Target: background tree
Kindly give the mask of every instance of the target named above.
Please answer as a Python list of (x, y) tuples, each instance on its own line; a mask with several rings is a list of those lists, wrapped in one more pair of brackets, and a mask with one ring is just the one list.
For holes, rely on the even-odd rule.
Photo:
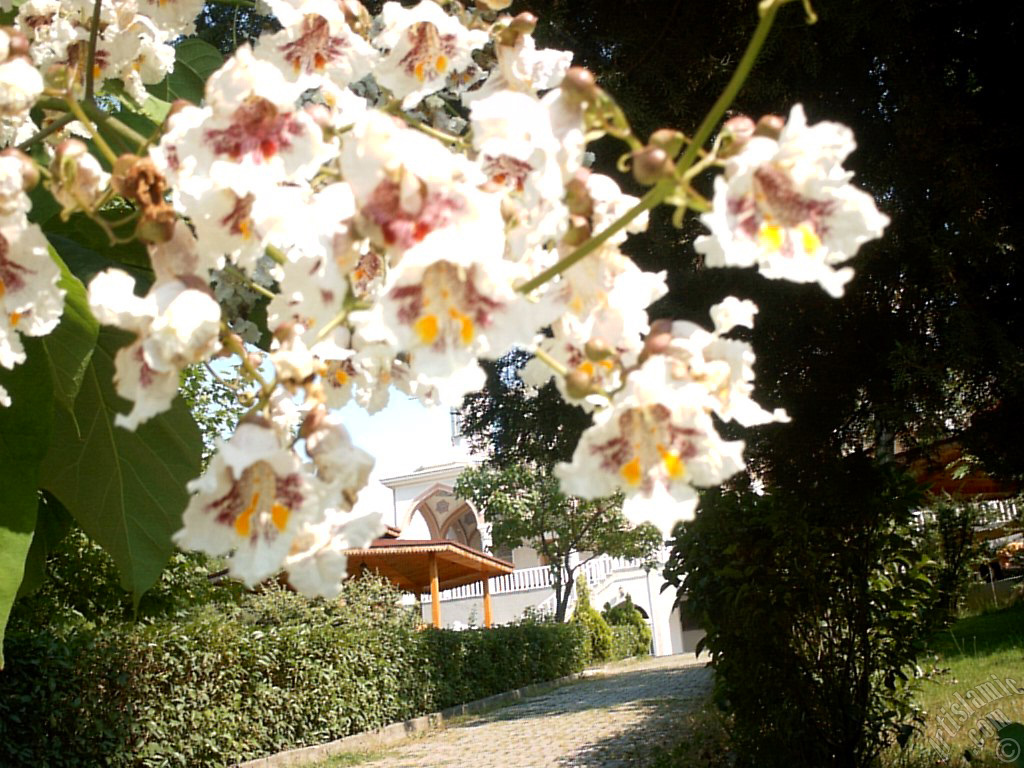
[(534, 548), (543, 556), (551, 570), (556, 601), (555, 617), (558, 622), (564, 621), (577, 572), (590, 560), (601, 554), (623, 557), (647, 559), (653, 566), (653, 556), (663, 542), (656, 527), (647, 524), (633, 528), (621, 513), (621, 500), (613, 497), (594, 500), (584, 500), (562, 494), (555, 479), (547, 469), (516, 463), (503, 468), (485, 466), (467, 469), (457, 480), (456, 494), (473, 502), (477, 509), (483, 510), (490, 525), (494, 545), (513, 548), (525, 544)]

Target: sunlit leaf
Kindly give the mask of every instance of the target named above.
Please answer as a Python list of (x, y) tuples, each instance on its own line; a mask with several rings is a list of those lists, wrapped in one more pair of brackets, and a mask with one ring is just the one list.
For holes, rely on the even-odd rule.
[(115, 414), (128, 412), (130, 405), (113, 391), (114, 355), (130, 339), (125, 333), (103, 328), (73, 409), (81, 432), (79, 437), (69, 419), (59, 419), (55, 425), (52, 447), (44, 461), (41, 481), (64, 505), (87, 534), (106, 549), (118, 566), (123, 588), (133, 593), (135, 601), (156, 581), (173, 548), (170, 536), (181, 526), (181, 515), (187, 501), (186, 483), (199, 474), (201, 447), (200, 433), (182, 399), (176, 399), (172, 408), (132, 432), (113, 425)]

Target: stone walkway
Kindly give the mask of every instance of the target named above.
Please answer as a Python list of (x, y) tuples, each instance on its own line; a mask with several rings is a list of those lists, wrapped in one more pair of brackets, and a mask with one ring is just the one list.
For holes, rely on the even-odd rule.
[(711, 673), (704, 666), (707, 657), (698, 662), (691, 653), (647, 660), (615, 669), (608, 673), (558, 688), (548, 693), (410, 741), (388, 751), (379, 759), (365, 763), (373, 768), (464, 768), (476, 766), (497, 768), (640, 768), (655, 745), (667, 744), (680, 736), (675, 732), (682, 710), (698, 705), (711, 689)]

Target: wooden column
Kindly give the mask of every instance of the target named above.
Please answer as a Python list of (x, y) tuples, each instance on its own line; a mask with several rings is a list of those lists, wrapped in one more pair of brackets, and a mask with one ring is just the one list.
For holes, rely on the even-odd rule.
[(491, 598), (489, 586), (489, 578), (485, 577), (483, 581), (483, 607), (484, 623), (486, 628), (490, 628), (492, 625), (492, 611)]
[(436, 554), (432, 552), (429, 556), (429, 568), (431, 595), (432, 617), (432, 622), (434, 627), (440, 629), (441, 623), (438, 572)]

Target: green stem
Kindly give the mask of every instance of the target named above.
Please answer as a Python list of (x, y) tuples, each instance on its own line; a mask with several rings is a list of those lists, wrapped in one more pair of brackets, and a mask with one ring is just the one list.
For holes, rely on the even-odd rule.
[(98, 123), (102, 123), (117, 133), (123, 138), (134, 144), (141, 153), (148, 145), (148, 140), (125, 124), (116, 117), (105, 112), (92, 102), (86, 102), (83, 106), (86, 113)]
[(65, 114), (55, 120), (25, 141), (15, 147), (17, 150), (26, 151), (39, 142), (62, 129), (68, 124), (76, 119), (73, 114)]
[(681, 179), (693, 162), (702, 147), (719, 123), (725, 112), (735, 99), (748, 76), (767, 38), (778, 10), (787, 0), (776, 0), (760, 6), (761, 16), (754, 33), (735, 71), (724, 89), (703, 120), (689, 144), (677, 163), (676, 176)]
[(597, 249), (615, 234), (625, 228), (632, 220), (661, 203), (676, 186), (673, 181), (662, 181), (650, 189), (637, 204), (605, 229), (585, 242), (570, 254), (517, 288), (520, 293), (527, 294), (549, 281), (569, 268)]
[(95, 0), (88, 43), (85, 78), (85, 99), (90, 102), (93, 98), (94, 90), (94, 70), (99, 23), (101, 10), (102, 0)]
[(234, 265), (230, 264), (226, 266), (225, 271), (234, 276), (244, 283), (254, 291), (272, 300), (278, 296), (268, 289), (252, 280), (244, 271)]
[(555, 373), (564, 378), (568, 375), (568, 369), (562, 364), (552, 357), (542, 349), (538, 347), (533, 352), (534, 356), (554, 371)]
[(118, 157), (101, 135), (80, 104), (70, 97), (66, 101), (70, 111), (83, 125), (87, 129), (98, 148), (112, 166), (116, 163)]
[[(769, 4), (762, 5), (759, 23), (735, 71), (721, 94), (705, 117), (691, 141), (677, 163), (676, 178), (680, 179), (684, 177), (724, 114), (726, 109), (731, 105), (751, 70), (770, 30), (779, 7), (791, 0), (770, 0)], [(675, 180), (665, 180), (652, 187), (637, 204), (605, 229), (581, 245), (575, 251), (517, 288), (521, 293), (528, 294), (566, 270), (601, 246), (612, 236), (626, 227), (630, 221), (663, 202), (676, 187)]]

